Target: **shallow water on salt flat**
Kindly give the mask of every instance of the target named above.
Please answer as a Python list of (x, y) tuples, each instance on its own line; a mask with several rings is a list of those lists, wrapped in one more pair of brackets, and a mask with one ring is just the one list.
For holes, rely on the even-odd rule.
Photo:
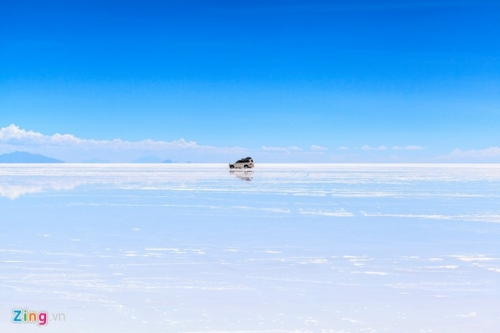
[(12, 323), (12, 310), (18, 308), (64, 315), (66, 321), (51, 321), (43, 329), (53, 332), (323, 332), (499, 332), (500, 307), (500, 165), (446, 165), (314, 164), (258, 165), (254, 170), (229, 172), (226, 165), (215, 164), (127, 165), (5, 165), (0, 168), (0, 332), (31, 332), (39, 329), (35, 323)]

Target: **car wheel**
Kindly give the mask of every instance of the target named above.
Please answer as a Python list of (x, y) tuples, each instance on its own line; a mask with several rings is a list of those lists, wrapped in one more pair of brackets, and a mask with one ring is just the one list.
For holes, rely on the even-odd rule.
[(234, 169), (234, 165), (230, 165), (230, 169)]
[(247, 169), (250, 167), (248, 165), (244, 165), (244, 168)]

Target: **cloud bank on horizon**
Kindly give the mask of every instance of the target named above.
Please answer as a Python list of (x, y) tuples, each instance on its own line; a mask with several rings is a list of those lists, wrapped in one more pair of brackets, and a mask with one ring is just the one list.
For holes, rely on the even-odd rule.
[(0, 129), (0, 144), (4, 151), (23, 150), (35, 153), (54, 154), (67, 161), (76, 162), (88, 159), (105, 158), (113, 162), (128, 162), (146, 155), (156, 154), (174, 156), (181, 158), (198, 157), (203, 159), (204, 155), (210, 154), (215, 156), (226, 155), (240, 155), (245, 153), (245, 149), (240, 147), (219, 147), (204, 145), (199, 145), (193, 141), (187, 141), (183, 138), (170, 142), (147, 139), (138, 141), (128, 141), (120, 139), (105, 140), (83, 139), (70, 134), (60, 134), (46, 135), (35, 131), (22, 129), (14, 123), (6, 127)]
[[(455, 149), (446, 155), (436, 156), (430, 156), (420, 155), (412, 157), (394, 155), (399, 152), (418, 152), (425, 151), (425, 147), (414, 145), (401, 146), (395, 145), (390, 148), (384, 145), (374, 147), (367, 145), (349, 148), (344, 146), (333, 148), (317, 145), (312, 145), (306, 149), (296, 146), (281, 147), (277, 146), (263, 146), (259, 149), (252, 149), (236, 146), (221, 147), (210, 145), (201, 145), (194, 141), (188, 141), (183, 138), (172, 141), (166, 141), (146, 139), (138, 141), (129, 141), (120, 139), (100, 140), (79, 138), (72, 134), (55, 134), (49, 135), (31, 130), (23, 129), (14, 124), (0, 128), (0, 154), (16, 151), (26, 151), (32, 153), (45, 154), (70, 162), (80, 162), (86, 160), (106, 159), (112, 162), (129, 162), (145, 156), (156, 156), (162, 159), (172, 159), (179, 162), (191, 161), (198, 162), (223, 162), (246, 155), (255, 156), (263, 162), (354, 162), (500, 162), (500, 147), (491, 147), (483, 149), (467, 150)], [(330, 150), (338, 150), (331, 154)]]

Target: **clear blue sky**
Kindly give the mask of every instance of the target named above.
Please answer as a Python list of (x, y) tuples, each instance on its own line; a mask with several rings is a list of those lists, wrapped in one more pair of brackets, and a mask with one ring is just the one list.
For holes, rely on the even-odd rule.
[[(79, 138), (102, 140), (117, 138), (132, 141), (148, 139), (166, 141), (184, 139), (211, 146), (236, 146), (257, 150), (264, 146), (281, 147), (295, 146), (307, 151), (312, 145), (323, 146), (330, 154), (348, 154), (364, 146), (388, 148), (385, 157), (397, 153), (391, 147), (419, 146), (423, 149), (403, 152), (410, 159), (428, 159), (449, 153), (454, 149), (479, 150), (500, 146), (500, 1), (293, 1), (27, 1), (0, 1), (0, 128), (14, 124), (24, 129), (51, 135), (55, 133), (72, 134)], [(377, 152), (365, 150), (367, 161)]]

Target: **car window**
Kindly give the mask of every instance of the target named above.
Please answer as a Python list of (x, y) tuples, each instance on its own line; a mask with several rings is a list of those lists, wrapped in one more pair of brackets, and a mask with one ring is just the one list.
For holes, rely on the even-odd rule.
[(245, 163), (252, 162), (253, 164), (253, 160), (252, 159), (247, 157), (247, 158), (240, 159), (235, 162), (236, 163)]

